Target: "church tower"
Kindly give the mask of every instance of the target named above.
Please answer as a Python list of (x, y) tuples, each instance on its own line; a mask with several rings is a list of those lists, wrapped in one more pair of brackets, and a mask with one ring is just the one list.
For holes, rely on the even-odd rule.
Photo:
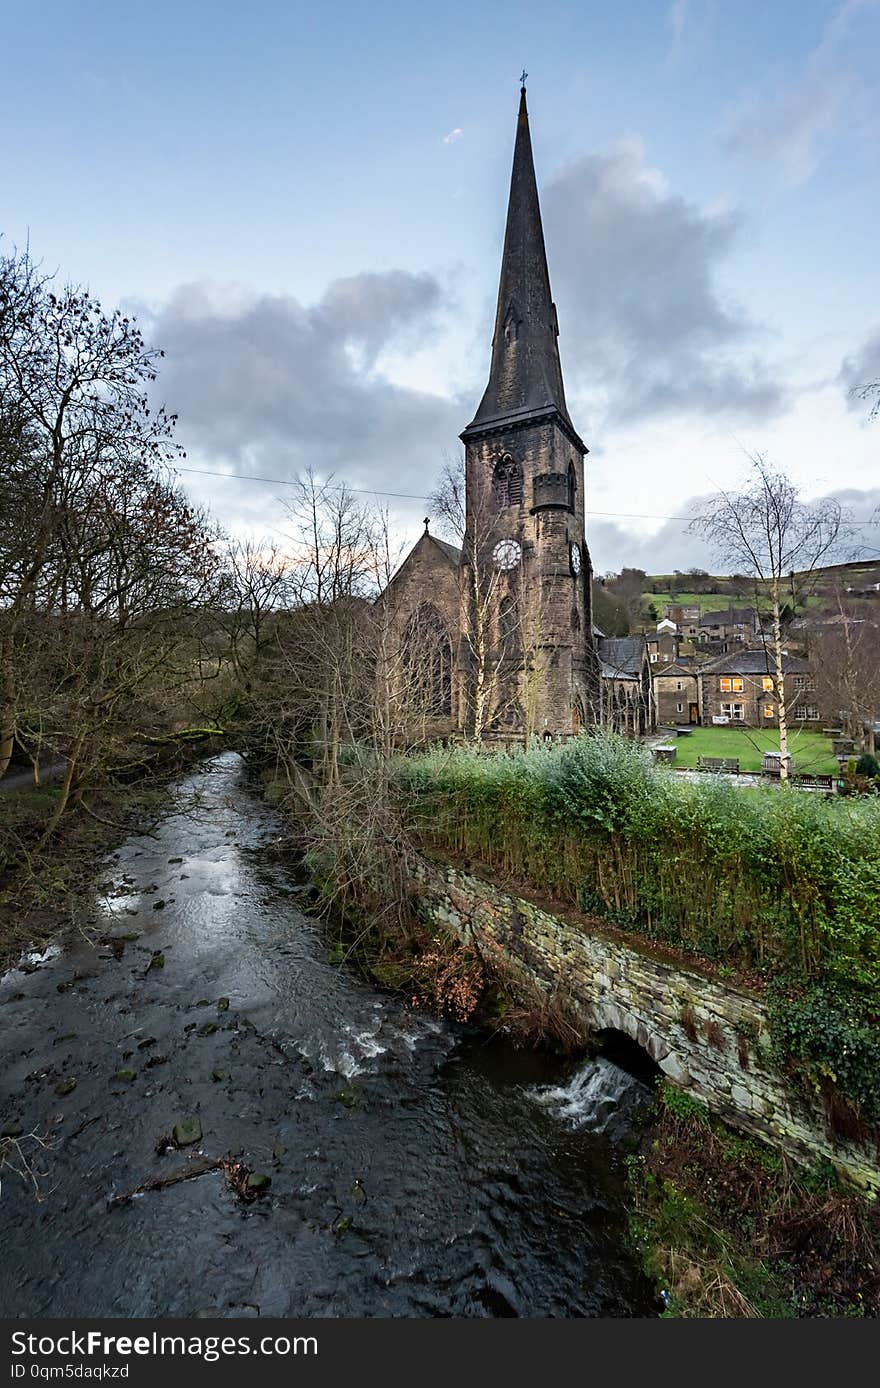
[(585, 446), (572, 423), (566, 406), (559, 352), (556, 308), (552, 299), (532, 152), (525, 90), (522, 86), (488, 385), (473, 419), (460, 436), (465, 446), (467, 530), (463, 552), (462, 670), (468, 710), (462, 720), (489, 734), (569, 734), (598, 719), (598, 669), (591, 620), (591, 563), (584, 535)]

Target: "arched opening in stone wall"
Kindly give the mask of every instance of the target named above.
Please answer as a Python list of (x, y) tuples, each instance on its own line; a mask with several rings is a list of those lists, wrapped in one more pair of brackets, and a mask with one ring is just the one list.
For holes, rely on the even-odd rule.
[(613, 1028), (606, 1028), (594, 1034), (599, 1053), (630, 1075), (648, 1085), (655, 1086), (662, 1074), (660, 1065), (647, 1049), (626, 1032)]
[(646, 1060), (638, 1060), (639, 1065), (649, 1062), (655, 1067), (651, 1072), (654, 1078), (660, 1071), (676, 1082), (688, 1073), (683, 1058), (673, 1052), (667, 1042), (653, 1031), (637, 1016), (616, 1002), (610, 996), (594, 1005), (591, 1032), (594, 1037), (602, 1039), (616, 1037), (625, 1039), (608, 1043), (627, 1047), (629, 1056), (638, 1056), (639, 1052)]

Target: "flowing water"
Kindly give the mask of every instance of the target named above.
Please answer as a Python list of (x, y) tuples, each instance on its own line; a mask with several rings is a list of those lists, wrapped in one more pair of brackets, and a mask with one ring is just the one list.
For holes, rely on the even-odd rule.
[[(621, 1139), (649, 1092), (644, 1083), (603, 1057), (575, 1068), (486, 1039), (476, 1031), (416, 1012), (368, 983), (352, 967), (329, 963), (326, 931), (297, 905), (302, 889), (272, 848), (281, 828), (276, 816), (248, 787), (239, 758), (225, 753), (178, 785), (175, 806), (153, 835), (131, 837), (109, 861), (102, 904), (105, 943), (80, 942), (27, 959), (0, 982), (0, 1124), (37, 1174), (40, 1189), (6, 1169), (0, 1196), (0, 1314), (47, 1316), (636, 1316), (656, 1314), (654, 1298), (625, 1243)], [(268, 1194), (242, 1204), (220, 1169), (132, 1195), (139, 1186), (194, 1170), (230, 1152), (272, 1179)], [(175, 1123), (198, 1116), (202, 1141), (182, 1150), (156, 1151)]]

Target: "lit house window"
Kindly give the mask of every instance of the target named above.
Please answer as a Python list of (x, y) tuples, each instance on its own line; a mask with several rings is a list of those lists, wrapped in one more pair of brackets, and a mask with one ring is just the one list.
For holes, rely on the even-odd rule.
[(765, 704), (763, 707), (763, 717), (766, 719), (772, 719), (774, 715), (774, 709), (772, 704)]
[(720, 677), (720, 688), (722, 693), (729, 693), (734, 692), (739, 693), (743, 692), (744, 685), (742, 677)]
[(767, 676), (762, 678), (762, 688), (764, 692), (772, 692), (774, 687), (774, 682), (772, 677)]

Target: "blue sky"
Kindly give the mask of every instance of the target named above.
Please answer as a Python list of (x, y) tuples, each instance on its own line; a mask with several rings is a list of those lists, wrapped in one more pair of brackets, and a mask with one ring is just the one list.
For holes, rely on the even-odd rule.
[[(3, 40), (20, 61), (6, 66), (0, 102), (4, 139), (0, 232), (111, 303), (135, 304), (167, 357), (161, 384), (194, 467), (290, 478), (307, 465), (379, 490), (423, 493), (469, 419), (485, 383), (521, 66), (527, 67), (531, 123), (570, 408), (591, 449), (588, 511), (631, 513), (587, 518), (597, 568), (698, 558), (680, 527), (638, 518), (679, 514), (690, 500), (736, 478), (747, 450), (765, 450), (813, 495), (837, 488), (873, 494), (880, 486), (880, 431), (846, 392), (853, 383), (880, 376), (880, 297), (877, 292), (880, 0), (622, 1), (614, 5), (446, 4), (158, 3), (148, 7), (42, 2), (6, 15)], [(230, 526), (257, 534), (279, 524), (279, 488), (186, 475), (186, 485)], [(415, 539), (424, 503), (392, 503), (401, 537)], [(853, 498), (863, 516), (880, 497)]]

